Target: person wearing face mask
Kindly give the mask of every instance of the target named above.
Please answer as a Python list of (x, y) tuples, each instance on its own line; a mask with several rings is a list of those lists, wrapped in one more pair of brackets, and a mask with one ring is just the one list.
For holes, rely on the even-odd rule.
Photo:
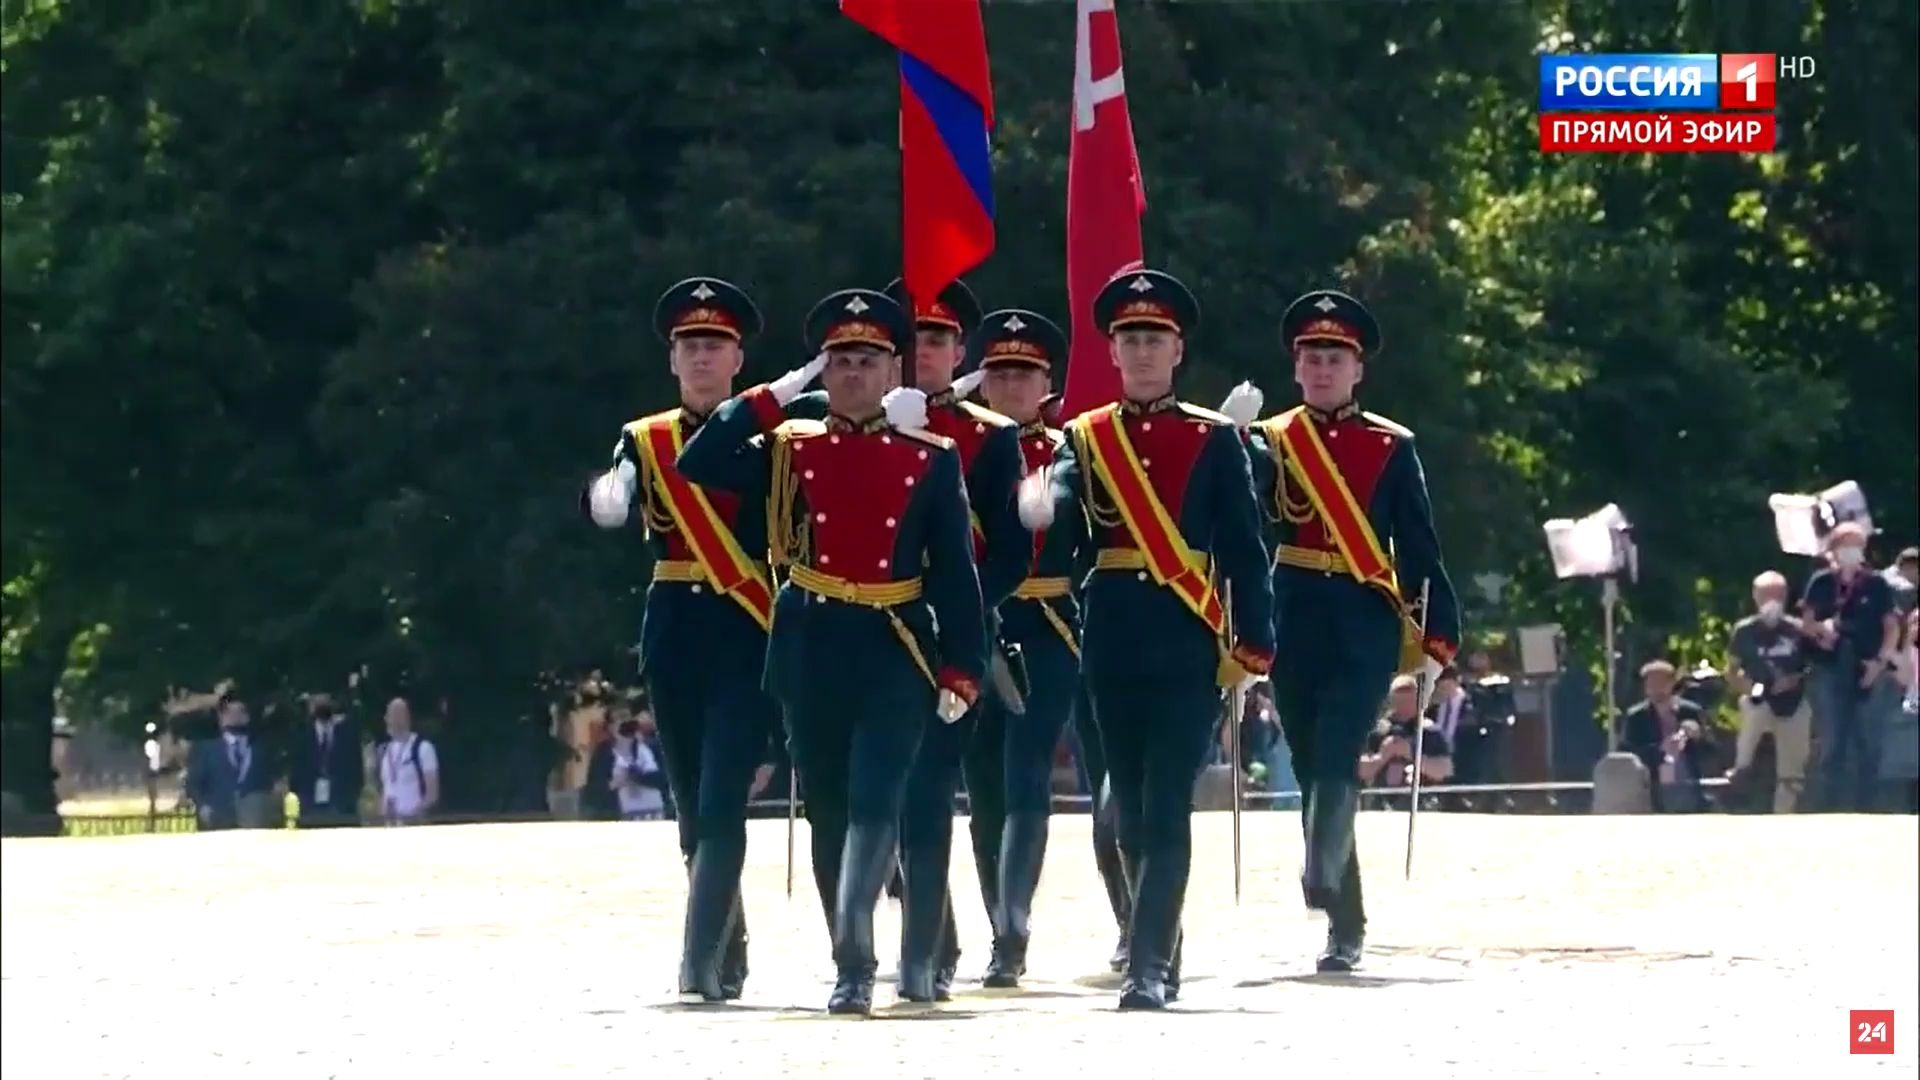
[(1752, 591), (1757, 612), (1736, 624), (1730, 637), (1730, 682), (1738, 694), (1741, 722), (1732, 774), (1741, 774), (1750, 768), (1761, 737), (1772, 734), (1776, 752), (1775, 814), (1797, 811), (1811, 747), (1812, 708), (1804, 689), (1807, 661), (1800, 620), (1784, 612), (1788, 589), (1785, 576), (1770, 570), (1755, 578)]
[(274, 779), (272, 762), (250, 736), (250, 718), (246, 704), (233, 691), (222, 692), (215, 707), (220, 735), (197, 743), (191, 753), (184, 790), (195, 806), (200, 831), (264, 827), (268, 824), (268, 796)]
[(1842, 522), (1827, 537), (1829, 565), (1810, 578), (1800, 604), (1800, 615), (1811, 643), (1810, 656), (1814, 666), (1814, 715), (1822, 809), (1863, 812), (1873, 808), (1879, 765), (1882, 718), (1877, 715), (1900, 634), (1890, 585), (1866, 564), (1866, 530), (1856, 522)]

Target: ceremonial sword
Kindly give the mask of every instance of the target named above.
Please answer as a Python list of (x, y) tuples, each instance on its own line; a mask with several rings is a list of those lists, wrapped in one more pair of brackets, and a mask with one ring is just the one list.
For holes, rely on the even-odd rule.
[[(1416, 681), (1415, 754), (1410, 788), (1411, 793), (1404, 870), (1404, 879), (1410, 880), (1413, 862), (1415, 829), (1419, 807), (1424, 747), (1425, 710), (1432, 687), (1427, 685), (1429, 680), (1423, 652), (1422, 667)], [(1419, 633), (1423, 650), (1425, 645), (1430, 583), (1430, 579), (1422, 581), (1420, 597)]]
[[(1231, 808), (1234, 899), (1237, 907), (1241, 903), (1242, 885), (1242, 824), (1241, 820), (1242, 782), (1240, 754), (1240, 724), (1242, 708), (1241, 684), (1244, 677), (1230, 686), (1226, 722), (1227, 726), (1230, 758), (1232, 804)], [(1233, 622), (1233, 584), (1230, 578), (1225, 584), (1223, 596), (1225, 606), (1227, 636), (1230, 650), (1235, 640)]]

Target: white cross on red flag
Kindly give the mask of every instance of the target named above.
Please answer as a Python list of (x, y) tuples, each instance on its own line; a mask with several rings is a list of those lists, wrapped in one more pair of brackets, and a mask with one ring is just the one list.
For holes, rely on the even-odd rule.
[(1119, 398), (1121, 391), (1118, 372), (1109, 358), (1106, 335), (1093, 319), (1092, 304), (1099, 291), (1117, 273), (1141, 265), (1143, 254), (1140, 224), (1146, 201), (1125, 91), (1118, 26), (1113, 0), (1077, 0), (1076, 54), (1066, 219), (1068, 292), (1072, 321), (1071, 347), (1060, 413), (1061, 421)]

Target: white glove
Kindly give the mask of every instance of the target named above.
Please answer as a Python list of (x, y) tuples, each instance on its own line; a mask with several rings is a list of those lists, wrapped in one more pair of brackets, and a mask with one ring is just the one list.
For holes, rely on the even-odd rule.
[(939, 691), (937, 709), (942, 722), (949, 724), (955, 723), (964, 716), (970, 706), (952, 690), (943, 688)]
[(955, 380), (952, 387), (957, 400), (964, 400), (972, 396), (985, 379), (986, 375), (984, 368), (980, 368)]
[(926, 394), (917, 388), (897, 387), (888, 391), (881, 401), (889, 424), (900, 429), (924, 429), (927, 423)]
[(1228, 417), (1237, 428), (1244, 429), (1258, 418), (1264, 406), (1264, 396), (1262, 391), (1250, 381), (1244, 381), (1232, 389), (1218, 410)]
[(1051, 466), (1043, 466), (1022, 479), (1017, 492), (1017, 509), (1020, 520), (1031, 531), (1037, 532), (1046, 530), (1053, 523), (1055, 511), (1050, 473)]
[(768, 385), (768, 389), (778, 404), (784, 406), (788, 404), (811, 382), (825, 369), (828, 357), (823, 351), (807, 364), (783, 374)]
[(1424, 715), (1433, 695), (1438, 679), (1445, 667), (1441, 662), (1429, 655), (1423, 658), (1420, 686), (1420, 699), (1418, 703), (1419, 714)]
[(616, 528), (624, 524), (627, 518), (638, 471), (630, 460), (622, 460), (615, 468), (604, 473), (593, 481), (589, 489), (589, 514), (594, 523), (604, 528)]

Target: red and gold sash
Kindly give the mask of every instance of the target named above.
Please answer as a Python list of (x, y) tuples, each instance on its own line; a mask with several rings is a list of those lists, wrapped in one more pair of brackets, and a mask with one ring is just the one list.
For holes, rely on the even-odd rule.
[(1413, 610), (1400, 592), (1395, 567), (1383, 548), (1365, 512), (1348, 485), (1303, 406), (1292, 409), (1267, 425), (1282, 450), (1285, 468), (1303, 490), (1338, 548), (1346, 569), (1357, 582), (1381, 590), (1400, 616), (1403, 631), (1400, 671), (1416, 671), (1421, 663), (1423, 646), (1419, 612)]
[(1074, 420), (1090, 453), (1095, 474), (1111, 496), (1154, 581), (1170, 590), (1219, 637), (1225, 633), (1225, 611), (1204, 559), (1191, 550), (1165, 506), (1161, 503), (1125, 430), (1119, 406), (1110, 405)]
[(673, 468), (684, 442), (677, 411), (631, 425), (636, 444), (645, 456), (648, 469), (689, 547), (715, 588), (741, 605), (763, 629), (770, 629), (772, 618), (772, 592), (766, 578), (745, 553), (706, 495)]
[(1308, 496), (1316, 513), (1339, 549), (1348, 571), (1358, 582), (1384, 590), (1397, 604), (1400, 600), (1393, 564), (1383, 549), (1364, 509), (1360, 506), (1303, 406), (1294, 408), (1276, 419), (1270, 426), (1284, 450), (1284, 466)]

